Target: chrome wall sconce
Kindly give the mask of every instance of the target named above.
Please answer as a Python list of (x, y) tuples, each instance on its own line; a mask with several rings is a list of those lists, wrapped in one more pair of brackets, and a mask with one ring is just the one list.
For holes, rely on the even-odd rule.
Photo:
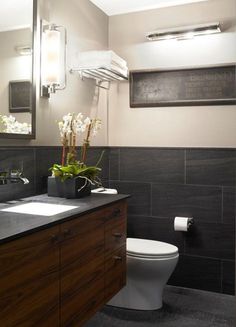
[(27, 45), (23, 45), (25, 46), (17, 46), (16, 45), (15, 50), (18, 55), (25, 56), (32, 55), (32, 50), (31, 46)]
[(221, 27), (219, 22), (213, 22), (215, 23), (199, 24), (201, 25), (186, 26), (174, 28), (166, 29), (162, 29), (147, 33), (146, 38), (150, 41), (171, 40), (171, 39), (182, 40), (190, 39), (196, 36), (203, 35), (213, 34), (222, 32), (221, 31)]
[(66, 85), (66, 42), (67, 44), (66, 30), (63, 26), (59, 26), (54, 24), (45, 24), (41, 23), (41, 97), (45, 97), (49, 98), (51, 93), (55, 93), (57, 90), (61, 90), (65, 89)]

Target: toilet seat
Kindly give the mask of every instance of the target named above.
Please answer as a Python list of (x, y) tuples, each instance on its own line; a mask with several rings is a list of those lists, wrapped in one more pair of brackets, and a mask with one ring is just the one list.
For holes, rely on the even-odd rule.
[(127, 238), (127, 255), (133, 257), (145, 258), (152, 259), (158, 259), (172, 258), (178, 256), (178, 249), (176, 246), (163, 242), (151, 240), (134, 238)]

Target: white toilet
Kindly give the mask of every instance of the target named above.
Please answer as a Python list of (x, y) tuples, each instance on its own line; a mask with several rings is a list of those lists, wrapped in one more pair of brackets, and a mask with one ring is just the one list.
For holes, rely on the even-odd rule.
[(155, 310), (162, 307), (162, 296), (163, 290), (168, 280), (175, 268), (179, 258), (178, 249), (176, 246), (166, 243), (157, 241), (134, 238), (127, 238), (127, 285), (115, 296), (106, 304), (123, 308), (141, 310)]

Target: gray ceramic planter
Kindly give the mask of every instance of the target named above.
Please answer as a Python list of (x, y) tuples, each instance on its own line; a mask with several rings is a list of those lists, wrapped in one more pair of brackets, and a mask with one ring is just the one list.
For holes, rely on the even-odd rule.
[(70, 199), (75, 198), (81, 198), (87, 196), (91, 194), (91, 183), (83, 178), (74, 178), (68, 179), (63, 182), (59, 179), (60, 178), (50, 176), (49, 178), (48, 176), (48, 196), (61, 197)]

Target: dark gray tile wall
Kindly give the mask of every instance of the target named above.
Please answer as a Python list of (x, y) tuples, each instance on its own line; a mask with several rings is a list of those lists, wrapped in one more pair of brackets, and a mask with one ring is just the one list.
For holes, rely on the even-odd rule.
[(54, 163), (60, 163), (61, 161), (61, 147), (39, 147), (35, 149), (36, 161), (36, 193), (38, 194), (47, 192), (47, 177), (51, 174), (49, 170), (49, 168), (53, 166)]
[(222, 263), (222, 289), (223, 293), (229, 294), (233, 294), (234, 284), (235, 283), (234, 276), (232, 276), (232, 271), (234, 271), (235, 266), (235, 262), (233, 261), (229, 261), (223, 260)]
[(159, 183), (169, 183), (180, 184), (184, 182), (184, 150), (174, 150), (170, 151), (166, 149), (152, 149), (138, 148), (132, 149), (121, 148), (120, 153), (120, 176), (121, 180), (129, 181), (133, 181)]
[[(196, 149), (158, 148), (90, 147), (88, 154), (88, 164), (95, 164), (99, 158), (102, 151), (105, 150), (101, 166), (102, 170), (101, 177), (105, 186), (117, 188), (120, 193), (128, 193), (132, 196), (129, 200), (128, 211), (128, 236), (158, 240), (174, 244), (178, 247), (181, 256), (177, 267), (169, 282), (170, 284), (232, 294), (234, 293), (234, 276), (235, 256), (234, 252), (235, 244), (235, 207), (236, 165), (236, 149)], [(0, 170), (17, 168), (23, 164), (25, 176), (30, 180), (30, 185), (12, 184), (0, 186), (0, 202), (47, 192), (47, 178), (50, 174), (49, 168), (55, 163), (60, 163), (61, 155), (61, 147), (1, 147), (0, 152)], [(175, 216), (194, 216), (195, 224), (189, 233), (175, 232), (173, 226)]]
[(222, 203), (223, 209), (223, 221), (224, 223), (235, 224), (235, 201), (236, 197), (235, 188), (231, 187), (223, 187), (223, 205)]
[(185, 185), (153, 184), (152, 189), (152, 215), (158, 217), (169, 217), (182, 216), (191, 217), (193, 216), (196, 221), (216, 221), (221, 222), (222, 191), (220, 187), (213, 187), (193, 185)]
[(35, 152), (33, 148), (22, 148), (16, 147), (18, 148), (0, 148), (0, 171), (20, 170), (24, 169), (23, 170), (30, 183), (25, 185), (22, 183), (10, 183), (9, 181), (7, 185), (0, 185), (0, 201), (6, 201), (18, 198), (20, 193), (21, 197), (26, 197), (34, 194), (35, 188)]
[[(117, 188), (119, 192), (131, 194), (128, 207), (128, 236), (158, 240), (174, 244), (178, 246), (181, 257), (177, 268), (170, 280), (170, 284), (232, 294), (234, 293), (235, 227), (235, 198), (236, 176), (236, 149), (206, 149), (158, 148), (112, 147), (110, 151), (109, 169), (110, 173), (110, 187)], [(185, 233), (173, 231), (174, 216), (194, 217), (195, 223), (191, 231)]]
[[(20, 168), (23, 164), (24, 175), (28, 178), (30, 182), (27, 186), (20, 183), (14, 184), (9, 183), (6, 185), (0, 185), (0, 201), (6, 201), (10, 200), (47, 192), (47, 178), (50, 174), (49, 168), (55, 163), (61, 163), (61, 147), (51, 147), (16, 147), (0, 148), (0, 171)], [(105, 147), (91, 147), (88, 151), (88, 164), (96, 164), (103, 150), (105, 151), (100, 166), (102, 170), (100, 177), (105, 185), (108, 185), (109, 171), (109, 149)]]
[(234, 150), (222, 149), (214, 150), (216, 149), (209, 149), (207, 150), (203, 149), (199, 150), (195, 149), (187, 149), (186, 152), (186, 165), (187, 184), (217, 185), (227, 186), (231, 186), (235, 187), (236, 183), (236, 172), (235, 167), (236, 159)]
[(191, 288), (211, 291), (218, 292), (222, 292), (221, 283), (222, 276), (221, 275), (221, 264), (220, 260), (212, 258), (210, 259), (206, 257), (196, 256), (190, 256), (186, 254), (180, 256), (179, 262), (176, 269), (174, 274), (170, 277), (169, 284), (177, 286), (187, 287)]
[(129, 194), (133, 195), (132, 196), (129, 201), (128, 210), (128, 214), (131, 215), (140, 215), (144, 216), (146, 215), (150, 215), (151, 211), (151, 187), (150, 183), (131, 182), (117, 181), (110, 181), (110, 187), (118, 189), (119, 193)]

